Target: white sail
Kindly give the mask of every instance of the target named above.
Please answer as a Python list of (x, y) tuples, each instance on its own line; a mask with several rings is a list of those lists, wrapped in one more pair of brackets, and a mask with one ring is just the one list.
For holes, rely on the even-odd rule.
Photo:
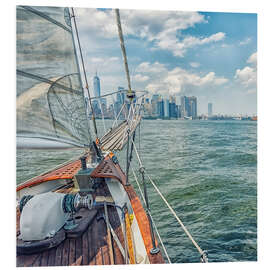
[[(17, 97), (16, 102), (17, 124), (17, 146), (24, 148), (36, 148), (39, 141), (48, 140), (39, 147), (49, 148), (55, 146), (57, 141), (63, 147), (78, 147), (90, 146), (91, 140), (89, 122), (86, 114), (85, 101), (73, 37), (69, 11), (67, 8), (51, 7), (40, 7), (18, 6), (17, 9)], [(33, 139), (33, 146), (31, 146), (31, 139)]]

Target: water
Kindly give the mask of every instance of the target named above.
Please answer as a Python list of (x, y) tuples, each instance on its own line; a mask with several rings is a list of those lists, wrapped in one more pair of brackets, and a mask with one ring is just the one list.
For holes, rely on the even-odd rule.
[[(136, 146), (141, 149), (142, 160), (150, 175), (190, 232), (201, 248), (208, 251), (209, 262), (257, 261), (257, 123), (250, 121), (214, 121), (144, 120), (141, 127), (141, 143)], [(166, 207), (149, 182), (148, 187), (151, 211), (168, 252), (173, 263), (198, 262), (200, 255)], [(32, 166), (39, 174), (45, 167), (52, 166), (57, 162), (69, 158), (75, 154), (68, 151), (43, 153), (45, 152), (35, 151), (30, 154), (24, 151), (17, 151), (17, 178), (19, 182), (36, 174), (32, 171), (28, 171), (28, 166)], [(125, 153), (120, 153), (119, 158), (123, 163)], [(37, 163), (39, 155), (43, 159), (42, 163)], [(130, 175), (130, 179), (136, 189), (136, 184)], [(53, 154), (53, 159), (49, 160)], [(133, 158), (136, 161), (135, 154)]]

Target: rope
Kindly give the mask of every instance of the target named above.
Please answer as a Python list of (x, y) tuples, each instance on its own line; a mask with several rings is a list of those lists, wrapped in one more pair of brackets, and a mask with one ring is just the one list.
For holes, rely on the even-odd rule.
[[(166, 256), (169, 263), (171, 264), (171, 261), (168, 254), (163, 242), (156, 225), (152, 216), (149, 210), (149, 215), (150, 215), (156, 232), (163, 249), (164, 252)], [(137, 185), (141, 195), (141, 198), (143, 199), (145, 206), (146, 204), (146, 202), (142, 191), (136, 175), (134, 171), (133, 167), (131, 168)]]
[[(157, 187), (153, 181), (150, 177), (146, 171), (146, 174), (149, 180), (156, 190), (167, 206), (171, 212), (183, 229), (184, 231), (192, 242), (197, 249), (203, 258), (205, 256), (205, 252), (201, 249), (197, 243), (187, 229), (180, 219), (176, 214), (175, 212), (168, 202)], [(204, 261), (207, 262), (207, 261), (208, 260)]]
[[(154, 187), (157, 192), (163, 200), (173, 215), (181, 226), (184, 231), (189, 238), (197, 249), (201, 255), (201, 258), (202, 262), (208, 262), (207, 256), (205, 251), (202, 250), (189, 232), (183, 223), (177, 215), (173, 209), (165, 198), (155, 184), (146, 171), (146, 174), (149, 180)], [(134, 142), (131, 137), (131, 142), (133, 143), (135, 152), (141, 168), (143, 165), (138, 153), (136, 146)]]

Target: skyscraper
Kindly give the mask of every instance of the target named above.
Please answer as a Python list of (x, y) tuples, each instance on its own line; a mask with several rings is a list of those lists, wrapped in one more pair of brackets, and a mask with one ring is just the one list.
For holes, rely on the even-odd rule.
[(192, 117), (193, 119), (197, 118), (197, 98), (194, 96), (190, 97), (182, 96), (181, 99), (181, 116), (182, 118), (187, 117)]
[(152, 115), (154, 116), (158, 116), (158, 106), (159, 96), (158, 94), (154, 94), (152, 97), (151, 101), (152, 109)]
[(169, 101), (170, 100), (166, 99), (164, 101), (164, 116), (165, 118), (169, 118)]
[(169, 117), (171, 118), (175, 118), (177, 117), (176, 112), (176, 100), (175, 96), (170, 96), (169, 101), (170, 99), (169, 108)]
[(94, 95), (95, 97), (99, 97), (101, 95), (100, 86), (100, 80), (98, 76), (97, 75), (97, 71), (96, 74), (93, 79)]
[(208, 117), (211, 117), (213, 112), (212, 111), (212, 103), (208, 103)]
[(158, 117), (160, 118), (164, 118), (164, 100), (160, 97), (159, 101), (158, 102)]
[(194, 96), (190, 97), (189, 97), (190, 113), (190, 117), (191, 115), (193, 119), (197, 118), (197, 98)]
[(184, 96), (182, 96), (181, 99), (181, 116), (182, 118), (190, 116), (190, 112), (189, 101), (188, 97)]

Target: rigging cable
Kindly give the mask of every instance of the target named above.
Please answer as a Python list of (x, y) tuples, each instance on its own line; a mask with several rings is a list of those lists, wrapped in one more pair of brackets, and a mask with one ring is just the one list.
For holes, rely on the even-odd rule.
[(81, 44), (80, 43), (78, 31), (76, 22), (74, 10), (75, 9), (71, 8), (72, 12), (72, 16), (74, 23), (76, 35), (78, 43), (79, 50), (82, 64), (83, 70), (86, 86), (88, 96), (92, 113), (92, 119), (94, 127), (94, 131), (96, 136), (96, 138), (98, 138), (97, 129), (96, 123), (95, 116), (91, 99), (88, 82), (85, 68), (84, 61), (81, 48)]
[[(197, 243), (187, 229), (168, 202), (157, 187), (153, 181), (150, 177), (146, 171), (146, 174), (149, 180), (155, 189), (167, 206), (173, 215), (181, 226), (184, 231), (194, 245), (197, 249), (201, 256), (201, 260), (206, 263), (208, 262), (207, 253), (201, 249)], [(134, 146), (134, 149), (138, 160), (141, 168), (143, 165), (140, 157), (137, 150), (135, 143), (131, 137), (131, 142)]]
[[(169, 263), (171, 264), (171, 261), (168, 254), (163, 242), (156, 225), (152, 216), (150, 212), (149, 211), (149, 215), (150, 215), (156, 232), (163, 249), (164, 252), (166, 256)], [(140, 193), (145, 205), (146, 205), (146, 202), (142, 191), (136, 175), (134, 171), (133, 167), (131, 167), (136, 183), (140, 192)]]

